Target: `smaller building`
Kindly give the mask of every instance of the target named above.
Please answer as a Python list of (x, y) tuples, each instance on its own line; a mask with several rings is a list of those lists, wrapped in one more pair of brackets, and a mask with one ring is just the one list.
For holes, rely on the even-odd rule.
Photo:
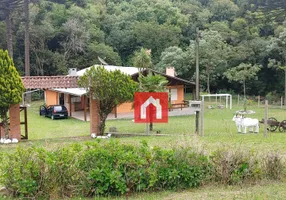
[[(56, 104), (65, 105), (67, 108), (71, 117), (77, 112), (82, 112), (84, 116), (83, 119), (86, 120), (86, 116), (89, 111), (90, 105), (90, 100), (87, 95), (87, 91), (83, 88), (70, 88), (64, 89), (62, 88), (46, 89), (45, 92), (45, 101), (46, 105), (54, 105)], [(168, 82), (166, 89), (166, 91), (170, 93), (170, 100), (172, 104), (178, 104), (184, 102), (184, 88), (190, 88), (195, 95), (195, 84), (189, 81), (176, 77), (175, 74), (174, 68), (167, 68), (166, 74), (151, 70), (151, 72), (155, 74), (159, 74), (167, 78)], [(124, 73), (131, 76), (134, 81), (138, 81), (139, 73), (138, 68), (133, 67), (129, 67), (115, 66), (105, 65), (104, 68), (111, 71), (115, 70), (119, 70)], [(128, 113), (133, 112), (132, 102), (127, 102), (117, 106), (117, 107), (113, 112), (114, 114), (121, 113)], [(88, 68), (77, 71), (71, 68), (70, 72), (70, 76), (82, 76)], [(147, 74), (147, 69), (141, 73)]]

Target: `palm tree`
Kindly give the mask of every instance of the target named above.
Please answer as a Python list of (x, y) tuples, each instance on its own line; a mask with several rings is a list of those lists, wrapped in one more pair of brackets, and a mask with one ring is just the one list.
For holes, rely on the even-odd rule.
[[(147, 76), (139, 76), (139, 80), (140, 86), (139, 91), (144, 92), (165, 92), (166, 88), (167, 83), (168, 85), (168, 81), (164, 76), (158, 75), (153, 75), (151, 71), (150, 70)], [(153, 125), (152, 120), (149, 125), (149, 130), (152, 131), (153, 129)], [(152, 112), (150, 112), (150, 115), (152, 115)], [(152, 117), (149, 118), (152, 119)]]

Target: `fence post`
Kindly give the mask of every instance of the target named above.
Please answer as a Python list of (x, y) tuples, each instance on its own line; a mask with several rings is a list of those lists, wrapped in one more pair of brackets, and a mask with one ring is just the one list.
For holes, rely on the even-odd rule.
[(264, 124), (264, 137), (267, 137), (267, 128), (268, 114), (268, 100), (265, 100), (265, 109)]
[(237, 105), (239, 105), (239, 95), (238, 93), (237, 100)]
[(260, 95), (258, 95), (258, 108), (260, 105)]
[(204, 101), (201, 101), (201, 107), (200, 122), (200, 135), (203, 136), (204, 136)]

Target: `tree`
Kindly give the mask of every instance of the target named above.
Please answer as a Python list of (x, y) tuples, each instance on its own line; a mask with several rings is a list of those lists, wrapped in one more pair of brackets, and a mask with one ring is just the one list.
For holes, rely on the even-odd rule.
[[(34, 23), (31, 24), (30, 29), (30, 44), (31, 54), (33, 58), (31, 65), (31, 71), (33, 75), (47, 75), (46, 71), (50, 71), (54, 73), (55, 73), (55, 71), (50, 69), (50, 65), (48, 65), (49, 69), (45, 69), (46, 65), (46, 62), (51, 59), (51, 50), (49, 50), (47, 43), (52, 39), (55, 37), (55, 27), (50, 23), (48, 19), (47, 20), (45, 15), (40, 18), (42, 18), (40, 22), (35, 21), (39, 18), (38, 13), (38, 12), (34, 10), (36, 8), (32, 9), (31, 10), (31, 19)], [(66, 65), (65, 61), (66, 61), (64, 57), (62, 59), (63, 65)], [(54, 63), (56, 64), (62, 68), (64, 67), (58, 63)]]
[(140, 23), (135, 23), (133, 30), (133, 32), (136, 37), (137, 42), (142, 46), (143, 46), (149, 49), (152, 49), (152, 59), (155, 63), (159, 62), (159, 58), (163, 50), (171, 46), (178, 46), (180, 41), (179, 40), (181, 32), (181, 31), (180, 27), (172, 25), (163, 24), (161, 25), (157, 23), (153, 22), (148, 23), (146, 22), (142, 22)]
[(268, 11), (269, 10), (279, 9), (283, 9), (286, 10), (286, 2), (283, 0), (259, 0), (261, 1), (253, 0), (249, 0), (250, 5), (251, 3), (256, 4), (256, 5), (261, 7)]
[(4, 15), (5, 17), (6, 26), (7, 32), (7, 47), (9, 54), (9, 55), (13, 60), (13, 54), (12, 29), (12, 21), (11, 16), (12, 12), (14, 9), (19, 7), (23, 5), (23, 1), (21, 0), (0, 0), (1, 7), (0, 9), (0, 13)]
[(277, 70), (282, 70), (284, 73), (284, 105), (286, 105), (286, 67), (285, 63), (283, 64), (282, 65), (281, 61), (277, 61), (276, 59), (269, 59), (268, 67), (271, 68), (273, 68)]
[(286, 48), (285, 50), (286, 44), (286, 28), (279, 34), (278, 38), (272, 38), (268, 47), (268, 51), (273, 52), (275, 57), (276, 58), (269, 59), (269, 62), (268, 67), (274, 68), (278, 70), (283, 70), (284, 72), (284, 105), (286, 105)]
[(243, 63), (242, 63), (236, 67), (230, 69), (225, 72), (224, 74), (228, 80), (229, 79), (231, 81), (235, 81), (242, 82), (243, 86), (244, 100), (244, 110), (246, 110), (246, 80), (249, 80), (255, 78), (258, 72), (261, 68), (261, 66), (259, 65), (254, 65)]
[(30, 20), (29, 13), (29, 0), (24, 0), (24, 5), (25, 21), (25, 74), (26, 76), (30, 76), (30, 37), (29, 24)]
[(94, 67), (94, 66), (85, 72), (85, 73), (78, 81), (79, 86), (86, 88), (89, 93), (91, 93), (93, 98), (97, 100), (97, 105), (99, 112), (100, 122), (99, 127), (100, 131), (100, 135), (104, 135), (105, 126), (105, 122), (108, 115), (116, 106), (121, 104), (125, 102), (133, 100), (134, 93), (137, 88), (137, 83), (132, 80), (131, 77), (125, 74), (118, 70), (112, 71), (107, 71), (104, 67), (100, 66)]
[[(166, 88), (167, 83), (168, 85), (168, 81), (164, 76), (158, 75), (153, 75), (150, 71), (147, 76), (144, 76), (142, 75), (138, 77), (140, 85), (139, 91), (142, 92), (165, 92)], [(152, 131), (153, 129), (153, 124), (151, 121), (149, 125), (149, 130)], [(150, 112), (150, 115), (152, 115), (152, 112)], [(152, 119), (152, 118), (153, 117), (149, 118)]]
[(156, 74), (155, 75), (150, 72), (149, 72), (147, 76), (141, 76), (139, 77), (139, 81), (141, 84), (141, 88), (139, 88), (139, 91), (144, 92), (165, 92), (166, 90), (166, 86), (168, 83), (168, 81), (164, 76)]
[(210, 9), (213, 14), (212, 20), (220, 21), (227, 20), (232, 20), (238, 11), (239, 9), (238, 7), (233, 1), (229, 0), (214, 0), (210, 5)]
[[(151, 68), (152, 64), (151, 59), (151, 50), (147, 50), (143, 48), (141, 48), (141, 50), (135, 53), (134, 62), (134, 66), (138, 68), (139, 70), (139, 79), (138, 77), (139, 83), (139, 91), (144, 92), (164, 92), (167, 84), (168, 82), (165, 77), (164, 77), (160, 75), (153, 75), (151, 71), (148, 72), (147, 76), (144, 76), (141, 72), (143, 71), (142, 70)], [(153, 129), (153, 124), (154, 123), (150, 122), (149, 129), (151, 132)]]
[(2, 120), (3, 125), (5, 130), (5, 137), (7, 138), (9, 137), (8, 116), (8, 111), (11, 105), (16, 104), (18, 104), (22, 99), (22, 94), (24, 91), (24, 87), (20, 77), (16, 69), (12, 60), (9, 56), (7, 51), (0, 50), (0, 104), (0, 117)]
[(81, 53), (84, 52), (90, 37), (89, 32), (78, 19), (71, 18), (66, 22), (63, 25), (63, 29), (66, 35), (66, 39), (60, 44), (63, 46), (64, 50), (64, 56), (67, 61), (71, 58), (70, 57), (77, 53)]
[(139, 73), (140, 72), (145, 69), (150, 68), (152, 67), (152, 63), (150, 54), (148, 54), (146, 49), (142, 48), (141, 47), (140, 51), (135, 52), (135, 54), (133, 60), (133, 65), (139, 69)]
[[(216, 31), (209, 30), (201, 31), (201, 37), (199, 47), (199, 59), (201, 71), (200, 75), (204, 77), (203, 81), (205, 81), (207, 92), (210, 93), (210, 87), (211, 83), (215, 83), (217, 78), (222, 75), (222, 70), (223, 72), (226, 65), (226, 58), (227, 60), (229, 50), (227, 45), (220, 34)], [(195, 63), (196, 47), (196, 41), (192, 40), (189, 47), (188, 52), (192, 61), (192, 63)]]
[(166, 68), (166, 67), (170, 66), (174, 67), (176, 72), (177, 76), (190, 79), (191, 76), (189, 72), (191, 71), (191, 66), (190, 61), (189, 61), (187, 52), (182, 50), (181, 48), (176, 46), (172, 46), (164, 50), (164, 52), (162, 52), (160, 57), (160, 61), (156, 66), (156, 70), (160, 71), (161, 72), (165, 72)]

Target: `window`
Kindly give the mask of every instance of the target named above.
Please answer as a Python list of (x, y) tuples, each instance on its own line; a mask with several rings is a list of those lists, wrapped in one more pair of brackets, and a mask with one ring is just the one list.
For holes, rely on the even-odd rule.
[(171, 101), (176, 101), (178, 98), (177, 94), (178, 90), (177, 88), (172, 88), (171, 91)]

